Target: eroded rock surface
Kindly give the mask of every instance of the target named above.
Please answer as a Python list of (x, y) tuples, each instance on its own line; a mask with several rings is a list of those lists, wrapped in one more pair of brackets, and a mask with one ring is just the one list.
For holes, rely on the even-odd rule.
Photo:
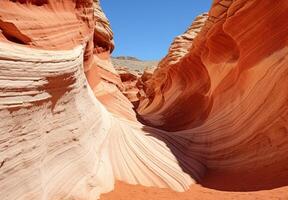
[[(210, 171), (219, 170), (223, 175), (229, 171), (237, 171), (244, 176), (246, 172), (254, 171), (255, 176), (267, 167), (283, 168), (288, 163), (287, 156), (287, 124), (288, 83), (286, 77), (288, 72), (287, 23), (284, 19), (288, 17), (288, 3), (284, 1), (235, 1), (219, 1), (214, 1), (207, 20), (199, 33), (197, 25), (198, 35), (190, 42), (191, 48), (187, 49), (187, 44), (178, 42), (183, 36), (178, 37), (173, 44), (168, 55), (163, 59), (151, 78), (145, 84), (146, 88), (145, 97), (141, 100), (138, 110), (143, 122), (150, 126), (171, 131), (171, 137), (180, 138), (189, 144), (185, 148), (185, 153), (192, 157)], [(200, 18), (200, 25), (204, 16), (197, 18), (195, 24)], [(184, 34), (191, 32), (191, 28)], [(181, 55), (177, 52), (186, 52)]]
[[(115, 70), (110, 61), (110, 53), (114, 47), (110, 28), (107, 20), (99, 7), (93, 12), (93, 1), (46, 1), (41, 4), (37, 1), (0, 1), (1, 21), (0, 66), (1, 73), (0, 78), (0, 111), (2, 119), (0, 123), (1, 148), (0, 161), (0, 199), (6, 200), (17, 199), (97, 199), (101, 193), (113, 190), (115, 180), (121, 180), (133, 184), (140, 184), (148, 186), (168, 187), (180, 191), (188, 189), (193, 180), (178, 164), (177, 159), (164, 142), (156, 138), (155, 133), (159, 136), (166, 133), (153, 128), (144, 129), (143, 125), (137, 122), (136, 115), (130, 102), (120, 91), (123, 86), (120, 76)], [(96, 33), (97, 38), (93, 37)]]
[[(195, 182), (201, 182), (201, 186), (191, 187), (187, 194), (208, 199), (227, 197), (242, 199), (248, 196), (252, 198), (284, 198), (286, 192), (279, 192), (279, 187), (287, 188), (288, 118), (287, 106), (288, 100), (287, 83), (288, 65), (288, 25), (288, 3), (284, 0), (275, 1), (245, 0), (215, 0), (209, 14), (200, 15), (184, 35), (177, 37), (171, 47), (168, 54), (153, 73), (147, 71), (137, 81), (129, 74), (116, 72), (111, 62), (110, 55), (114, 47), (113, 36), (109, 23), (101, 9), (98, 1), (86, 0), (64, 1), (0, 0), (0, 123), (0, 199), (8, 200), (15, 199), (35, 200), (66, 199), (97, 199), (101, 193), (112, 191), (116, 180), (128, 183), (185, 191)], [(137, 87), (137, 97), (140, 101), (136, 114), (133, 109), (134, 105), (123, 95), (127, 82)], [(229, 191), (225, 192), (211, 191), (206, 188)]]

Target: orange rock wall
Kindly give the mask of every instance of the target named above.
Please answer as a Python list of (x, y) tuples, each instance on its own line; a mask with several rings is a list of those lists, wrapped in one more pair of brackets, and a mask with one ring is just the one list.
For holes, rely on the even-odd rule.
[[(146, 96), (140, 103), (138, 111), (142, 118), (143, 122), (149, 125), (170, 131), (179, 131), (173, 133), (189, 140), (191, 144), (186, 151), (193, 152), (199, 156), (199, 160), (210, 168), (241, 168), (250, 167), (255, 168), (284, 160), (287, 153), (287, 126), (288, 84), (287, 79), (288, 65), (287, 54), (288, 28), (286, 20), (288, 16), (288, 3), (284, 1), (248, 1), (242, 0), (232, 1), (216, 0), (213, 4), (206, 22), (202, 29), (190, 44), (192, 45), (188, 53), (177, 59), (170, 59), (179, 50), (172, 48), (169, 53), (161, 62), (151, 79), (146, 82)], [(184, 52), (188, 45), (183, 45)], [(172, 45), (179, 40), (179, 36)]]

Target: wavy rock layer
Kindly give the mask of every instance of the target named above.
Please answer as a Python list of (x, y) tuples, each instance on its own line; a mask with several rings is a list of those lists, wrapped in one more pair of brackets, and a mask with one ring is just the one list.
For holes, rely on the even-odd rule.
[[(146, 124), (171, 131), (179, 131), (172, 133), (187, 139), (192, 144), (187, 147), (186, 152), (197, 152), (198, 159), (209, 168), (241, 170), (248, 169), (255, 169), (282, 161), (287, 161), (287, 118), (288, 94), (287, 90), (288, 82), (286, 78), (288, 71), (287, 23), (284, 22), (287, 17), (288, 2), (284, 1), (273, 2), (269, 1), (262, 2), (258, 1), (215, 1), (209, 13), (209, 17), (201, 31), (193, 41), (191, 48), (182, 58), (172, 62), (166, 58), (173, 57), (173, 51), (161, 62), (160, 66), (146, 84), (148, 93), (146, 98), (140, 103), (139, 112)], [(187, 45), (182, 45), (184, 52)]]
[[(165, 143), (153, 137), (152, 133), (158, 131), (151, 128), (144, 132), (141, 125), (132, 121), (122, 119), (109, 113), (94, 96), (86, 81), (83, 68), (83, 47), (78, 47), (74, 50), (64, 51), (57, 51), (35, 50), (1, 43), (1, 59), (0, 63), (1, 73), (1, 115), (5, 120), (1, 120), (1, 154), (0, 195), (1, 199), (96, 199), (100, 193), (110, 191), (113, 187), (115, 179), (121, 180), (134, 184), (140, 183), (147, 186), (170, 187), (180, 191), (188, 187), (192, 180), (179, 166), (175, 157)], [(29, 52), (28, 56), (22, 52)], [(163, 134), (159, 131), (159, 135)]]
[(41, 1), (35, 0), (36, 1), (28, 0), (17, 0), (13, 1), (3, 0), (0, 3), (1, 20), (0, 18), (1, 40), (13, 43), (54, 50), (59, 49), (70, 49), (76, 46), (80, 43), (84, 43), (90, 38), (89, 34), (92, 34), (92, 30), (94, 26), (93, 21), (93, 14), (92, 1), (86, 0), (82, 1), (78, 0), (73, 2), (65, 1), (57, 1), (45, 0)]
[(176, 63), (188, 53), (193, 43), (193, 41), (201, 30), (205, 24), (205, 23), (208, 18), (208, 14), (204, 13), (196, 17), (196, 18), (188, 29), (185, 33), (175, 38), (169, 49), (169, 51), (166, 57), (159, 64), (158, 68), (165, 67), (168, 65), (171, 65)]
[[(113, 67), (110, 61), (110, 52), (113, 48), (113, 43), (108, 21), (97, 5), (95, 12), (97, 17), (88, 17), (92, 9), (92, 1), (67, 2), (57, 1), (48, 1), (43, 3), (28, 1), (1, 1), (1, 20), (6, 22), (1, 24), (2, 33), (0, 47), (0, 68), (1, 72), (0, 81), (0, 112), (3, 119), (0, 124), (0, 147), (1, 151), (0, 160), (0, 199), (6, 200), (17, 199), (97, 199), (102, 192), (107, 192), (113, 189), (115, 180), (121, 180), (133, 184), (140, 184), (148, 186), (168, 187), (180, 191), (187, 189), (194, 181), (179, 165), (175, 156), (163, 141), (158, 138), (166, 133), (152, 128), (145, 129), (138, 123), (132, 105), (120, 91), (122, 84), (120, 77)], [(69, 41), (65, 46), (59, 35), (63, 33), (57, 26), (65, 26), (71, 23), (73, 27), (65, 29)], [(6, 23), (11, 24), (15, 27), (8, 37)], [(30, 42), (16, 42), (22, 35), (26, 35)], [(41, 22), (45, 16), (49, 20)], [(51, 26), (56, 31), (49, 31)], [(93, 39), (93, 34), (99, 38)], [(18, 11), (15, 15), (14, 8)], [(44, 48), (49, 50), (39, 50)]]
[[(288, 16), (288, 4), (285, 0), (273, 1), (244, 0), (230, 1), (215, 1), (208, 15), (199, 16), (187, 32), (175, 40), (169, 52), (153, 75), (146, 73), (138, 84), (141, 96), (137, 116), (131, 103), (121, 92), (124, 87), (120, 77), (111, 64), (110, 54), (114, 47), (113, 36), (107, 19), (100, 8), (98, 1), (86, 0), (67, 1), (1, 0), (0, 7), (0, 112), (2, 118), (0, 125), (0, 199), (8, 200), (15, 199), (97, 199), (101, 193), (112, 190), (116, 179), (127, 183), (168, 188), (178, 191), (188, 190), (191, 184), (200, 181), (204, 192), (206, 187), (222, 190), (235, 191), (267, 190), (265, 194), (269, 193), (271, 189), (288, 185), (287, 160), (288, 147), (287, 126), (288, 114), (287, 110), (288, 96), (287, 90), (288, 56), (288, 28), (286, 20)], [(137, 118), (141, 119), (146, 125), (139, 124)], [(264, 197), (261, 192), (254, 197)]]

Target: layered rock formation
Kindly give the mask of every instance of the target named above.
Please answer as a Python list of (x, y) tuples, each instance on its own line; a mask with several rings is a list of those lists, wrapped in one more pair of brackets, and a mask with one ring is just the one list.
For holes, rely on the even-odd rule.
[[(184, 35), (177, 37), (168, 54), (160, 63), (153, 75), (146, 72), (136, 85), (140, 91), (138, 95), (140, 101), (137, 116), (131, 103), (122, 93), (124, 77), (119, 75), (111, 63), (110, 54), (114, 47), (113, 36), (109, 23), (99, 5), (99, 1), (85, 0), (67, 1), (1, 0), (0, 7), (0, 112), (2, 118), (0, 125), (0, 199), (8, 200), (15, 199), (97, 199), (101, 193), (111, 191), (116, 180), (147, 186), (165, 187), (178, 191), (187, 191), (193, 182), (200, 181), (203, 186), (201, 190), (192, 191), (190, 195), (205, 193), (205, 187), (222, 190), (243, 191), (267, 189), (265, 194), (269, 194), (271, 189), (286, 186), (288, 178), (287, 167), (288, 162), (287, 111), (288, 98), (287, 85), (288, 62), (287, 33), (288, 3), (284, 0), (275, 1), (243, 0), (232, 1), (215, 0), (209, 14), (200, 15)], [(256, 192), (255, 197), (263, 197)], [(234, 198), (243, 198), (235, 194)], [(137, 118), (145, 124), (138, 123)]]
[(148, 72), (148, 70), (150, 74), (157, 66), (159, 61), (143, 61), (136, 58), (127, 56), (128, 57), (121, 56), (120, 57), (116, 57), (112, 58), (112, 62), (117, 72), (120, 76), (121, 80), (123, 84), (123, 89), (121, 89), (121, 91), (129, 100), (134, 106), (134, 108), (137, 108), (139, 104), (139, 98), (144, 98), (142, 97), (146, 94), (144, 93), (143, 92), (143, 86), (145, 87), (143, 83), (142, 83), (146, 76)]
[[(221, 171), (222, 175), (229, 171), (236, 171), (244, 176), (246, 172), (254, 171), (255, 176), (267, 167), (280, 167), (283, 173), (284, 167), (288, 162), (287, 157), (287, 129), (287, 113), (288, 97), (287, 66), (288, 60), (287, 35), (288, 29), (285, 20), (288, 16), (288, 3), (284, 1), (227, 1), (216, 0), (213, 5), (203, 28), (193, 40), (189, 39), (191, 47), (187, 52), (185, 34), (193, 38), (193, 31), (189, 31), (175, 40), (169, 53), (160, 64), (150, 80), (146, 81), (146, 93), (147, 97), (141, 100), (138, 110), (144, 123), (148, 125), (174, 132), (170, 133), (172, 138), (185, 139), (188, 145), (180, 150), (186, 155), (194, 156), (194, 160), (210, 171)], [(203, 15), (196, 20), (196, 24), (203, 24)]]
[(1, 71), (0, 92), (0, 111), (2, 119), (0, 126), (1, 143), (0, 168), (0, 199), (6, 200), (17, 199), (97, 199), (101, 193), (113, 190), (114, 180), (121, 180), (133, 184), (142, 184), (148, 186), (170, 187), (180, 191), (187, 189), (194, 180), (178, 166), (176, 158), (164, 142), (157, 139), (152, 134), (162, 135), (162, 131), (151, 128), (144, 130), (142, 125), (138, 123), (132, 105), (126, 97), (120, 92), (122, 85), (121, 79), (109, 61), (110, 53), (113, 48), (112, 38), (108, 22), (97, 5), (95, 12), (97, 16), (93, 16), (93, 1), (46, 1), (41, 3), (37, 1), (7, 1), (0, 1), (1, 20), (0, 67)]

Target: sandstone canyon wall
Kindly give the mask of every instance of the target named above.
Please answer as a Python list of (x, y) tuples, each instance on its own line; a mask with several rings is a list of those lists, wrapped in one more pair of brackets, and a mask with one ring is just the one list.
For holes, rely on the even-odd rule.
[[(186, 190), (193, 181), (189, 175), (183, 172), (176, 159), (164, 142), (158, 140), (149, 133), (142, 130), (142, 125), (137, 122), (133, 106), (121, 92), (122, 81), (109, 60), (110, 54), (113, 48), (113, 36), (108, 22), (96, 1), (13, 1), (5, 0), (0, 2), (1, 19), (0, 24), (1, 31), (0, 60), (1, 77), (0, 86), (1, 99), (0, 104), (1, 121), (0, 190), (0, 199), (10, 200), (15, 199), (97, 199), (101, 193), (113, 190), (114, 180), (121, 180), (133, 184), (141, 184), (149, 186), (170, 187), (180, 191)], [(152, 127), (150, 131), (155, 132)]]
[[(230, 174), (242, 176), (249, 175), (261, 186), (261, 181), (273, 182), (275, 178), (285, 184), (288, 147), (287, 127), (288, 83), (287, 79), (288, 67), (288, 28), (287, 24), (288, 12), (288, 3), (284, 0), (275, 1), (243, 0), (230, 1), (215, 0), (209, 13), (199, 16), (184, 35), (177, 37), (171, 47), (168, 54), (160, 63), (153, 75), (146, 76), (138, 86), (140, 103), (135, 114), (133, 105), (121, 92), (124, 88), (121, 78), (111, 64), (110, 54), (114, 47), (113, 36), (109, 23), (101, 9), (98, 1), (86, 0), (65, 1), (41, 0), (0, 0), (0, 199), (8, 200), (15, 199), (97, 199), (101, 193), (111, 191), (116, 179), (127, 183), (170, 188), (177, 191), (186, 191), (191, 184), (213, 176), (220, 179)], [(145, 124), (138, 123), (137, 118)], [(217, 175), (210, 174), (217, 171)]]
[[(287, 106), (288, 100), (287, 61), (287, 30), (288, 5), (286, 1), (224, 1), (218, 0), (214, 2), (204, 26), (202, 26), (205, 15), (199, 16), (188, 31), (182, 36), (176, 38), (168, 54), (161, 62), (151, 78), (145, 82), (146, 93), (140, 104), (138, 111), (144, 122), (149, 125), (170, 131), (177, 131), (170, 134), (189, 140), (192, 144), (185, 150), (190, 153), (195, 152), (200, 160), (206, 167), (219, 168), (238, 168), (251, 167), (256, 168), (260, 165), (267, 165), (286, 159), (287, 150)], [(191, 47), (187, 50), (187, 40)], [(199, 24), (203, 29), (199, 32)], [(200, 33), (195, 38), (195, 32)]]

